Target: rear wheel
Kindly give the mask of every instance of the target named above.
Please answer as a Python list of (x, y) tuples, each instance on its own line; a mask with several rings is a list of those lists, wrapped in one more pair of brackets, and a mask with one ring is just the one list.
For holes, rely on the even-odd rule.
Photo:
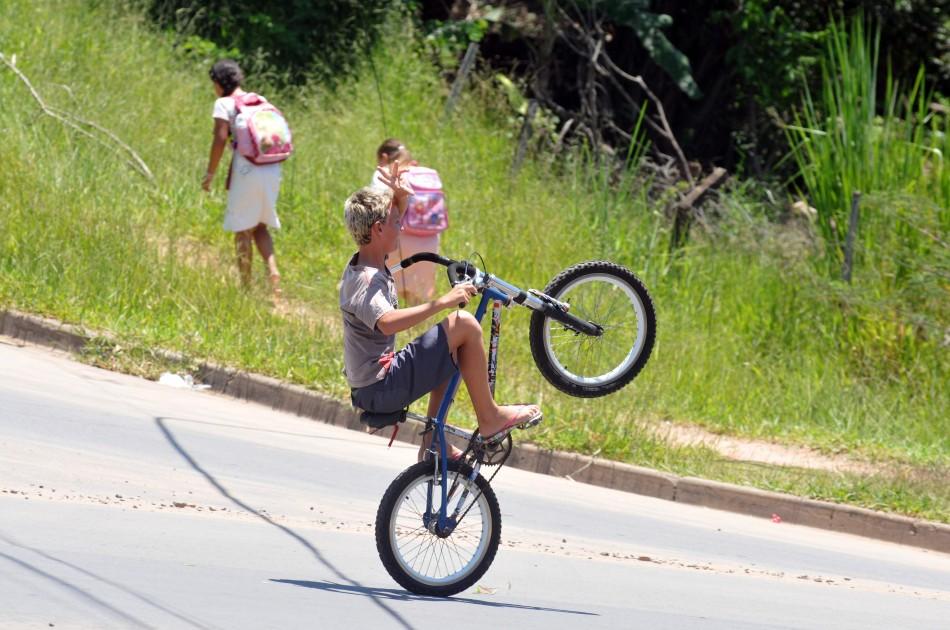
[[(439, 532), (436, 526), (441, 499), (441, 486), (433, 463), (424, 461), (411, 466), (398, 476), (386, 491), (378, 510), (376, 521), (376, 540), (378, 553), (387, 571), (401, 586), (414, 593), (425, 595), (450, 596), (469, 588), (487, 571), (495, 556), (500, 540), (501, 518), (497, 500), (489, 484), (481, 475), (469, 480), (472, 470), (467, 464), (455, 461), (448, 462), (448, 516), (461, 503), (459, 522), (449, 533)], [(430, 509), (428, 498), (430, 492), (432, 499)]]
[(530, 327), (530, 339), (532, 354), (538, 368), (551, 384), (570, 395), (580, 397), (597, 397), (615, 392), (630, 382), (643, 368), (652, 353), (656, 332), (656, 319), (653, 303), (643, 283), (627, 268), (605, 261), (579, 263), (558, 274), (543, 291), (546, 295), (570, 305), (569, 314), (600, 327), (603, 334), (594, 336), (579, 332), (539, 311), (533, 312)]

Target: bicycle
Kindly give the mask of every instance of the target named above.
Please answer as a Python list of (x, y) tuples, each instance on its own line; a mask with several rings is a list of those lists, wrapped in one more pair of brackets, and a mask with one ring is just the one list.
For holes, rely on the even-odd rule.
[[(402, 411), (381, 414), (362, 412), (361, 421), (376, 430), (412, 419), (426, 424), (424, 432), (434, 433), (426, 459), (407, 468), (389, 485), (378, 508), (375, 526), (376, 545), (382, 563), (392, 578), (409, 591), (420, 595), (451, 596), (472, 586), (491, 567), (500, 541), (501, 519), (498, 502), (490, 483), (510, 455), (513, 444), (510, 433), (487, 438), (445, 423), (460, 381), (458, 373), (451, 380), (435, 418)], [(474, 315), (480, 323), (492, 302), (492, 322), (488, 357), (489, 385), (494, 394), (502, 308), (518, 305), (532, 309), (529, 338), (533, 359), (545, 378), (559, 390), (576, 397), (600, 397), (620, 390), (640, 372), (648, 360), (655, 342), (656, 324), (654, 305), (643, 283), (629, 269), (603, 260), (576, 264), (559, 273), (543, 291), (523, 290), (474, 266), (471, 262), (454, 260), (431, 253), (419, 253), (401, 261), (389, 270), (396, 271), (423, 260), (445, 266), (450, 283), (472, 282), (482, 295)], [(447, 458), (446, 434), (462, 438), (468, 443), (460, 459)], [(485, 467), (498, 467), (486, 481), (480, 470)]]

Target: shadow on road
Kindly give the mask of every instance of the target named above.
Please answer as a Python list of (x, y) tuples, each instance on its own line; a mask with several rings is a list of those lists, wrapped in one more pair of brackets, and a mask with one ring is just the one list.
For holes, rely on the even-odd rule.
[[(212, 627), (190, 618), (126, 586), (92, 572), (35, 548), (20, 544), (0, 533), (0, 541), (14, 547), (34, 553), (45, 559), (62, 565), (79, 573), (123, 592), (156, 609), (176, 618), (184, 623), (197, 628), (207, 629)], [(40, 571), (43, 576), (62, 584), (62, 580)], [(83, 592), (84, 597), (92, 597), (87, 593)], [(0, 555), (10, 559), (10, 557), (0, 553)], [(37, 571), (30, 565), (30, 570)]]
[(31, 564), (0, 551), (0, 557), (22, 568), (48, 580), (73, 593), (82, 599), (135, 627), (150, 628), (151, 626), (139, 619), (121, 610), (70, 582), (49, 573)]
[(304, 547), (322, 564), (341, 580), (351, 585), (353, 589), (365, 589), (372, 601), (401, 626), (405, 628), (413, 627), (400, 615), (390, 608), (377, 597), (371, 594), (371, 589), (367, 589), (341, 572), (338, 568), (325, 558), (321, 552), (303, 537), (291, 529), (274, 521), (266, 515), (261, 513), (234, 496), (213, 476), (202, 467), (182, 446), (177, 440), (167, 425), (167, 421), (174, 420), (191, 421), (186, 419), (155, 417), (155, 422), (169, 443), (188, 463), (193, 469), (205, 478), (212, 487), (235, 505), (281, 531), (292, 538)]
[(321, 582), (271, 578), (272, 582), (283, 583), (331, 592), (367, 596), (400, 601), (426, 601), (467, 604), (483, 606), (558, 613), (589, 616), (599, 616), (598, 613), (574, 610), (552, 608), (502, 602), (498, 602), (462, 597), (437, 597), (416, 595), (400, 589), (373, 588), (358, 586), (350, 586), (329, 582)]

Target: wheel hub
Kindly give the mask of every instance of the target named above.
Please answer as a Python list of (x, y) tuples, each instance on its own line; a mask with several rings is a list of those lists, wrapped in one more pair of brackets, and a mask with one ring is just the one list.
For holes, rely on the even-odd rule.
[(439, 509), (433, 506), (433, 511), (423, 515), (423, 524), (427, 531), (441, 539), (448, 538), (454, 531), (458, 524), (455, 518), (451, 517), (446, 519), (446, 523), (444, 527), (439, 527)]

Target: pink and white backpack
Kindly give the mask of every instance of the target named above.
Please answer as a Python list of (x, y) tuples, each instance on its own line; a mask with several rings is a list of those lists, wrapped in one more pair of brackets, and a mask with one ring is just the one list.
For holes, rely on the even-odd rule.
[(440, 233), (448, 228), (448, 219), (446, 202), (441, 180), (438, 174), (434, 169), (418, 166), (413, 166), (407, 170), (407, 180), (414, 190), (408, 201), (408, 205), (402, 220), (402, 230), (408, 234), (420, 236), (427, 236)]
[(233, 97), (237, 112), (233, 122), (234, 144), (237, 151), (251, 162), (258, 165), (276, 163), (287, 159), (293, 151), (291, 131), (282, 113), (273, 105), (255, 93), (246, 93)]

